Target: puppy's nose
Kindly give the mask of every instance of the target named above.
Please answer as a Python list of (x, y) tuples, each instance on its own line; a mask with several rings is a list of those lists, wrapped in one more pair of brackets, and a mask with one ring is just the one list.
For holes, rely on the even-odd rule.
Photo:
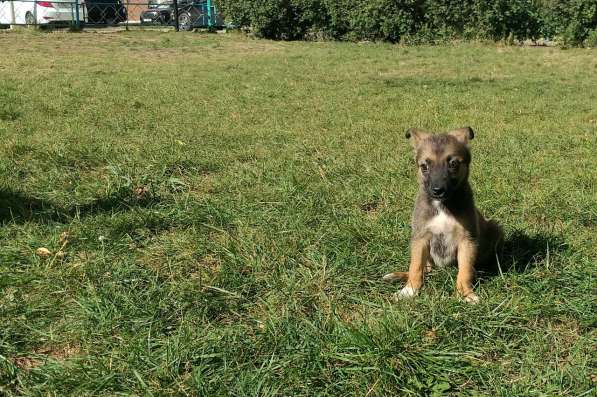
[(441, 187), (433, 187), (432, 190), (434, 194), (434, 195), (441, 196), (445, 193), (445, 189)]

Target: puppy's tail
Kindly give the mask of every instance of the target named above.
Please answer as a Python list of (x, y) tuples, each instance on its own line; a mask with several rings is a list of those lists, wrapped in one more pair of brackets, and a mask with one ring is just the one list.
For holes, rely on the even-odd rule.
[(408, 272), (394, 272), (386, 274), (382, 278), (383, 280), (389, 282), (393, 282), (397, 280), (403, 281), (407, 281), (408, 277)]

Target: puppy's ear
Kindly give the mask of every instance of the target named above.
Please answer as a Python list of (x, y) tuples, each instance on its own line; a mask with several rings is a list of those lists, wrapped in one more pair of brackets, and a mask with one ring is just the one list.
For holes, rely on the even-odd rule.
[(449, 130), (448, 134), (454, 137), (463, 144), (468, 145), (469, 141), (473, 139), (474, 137), (474, 132), (472, 128), (467, 126), (468, 127), (464, 127), (450, 131)]
[(423, 130), (416, 128), (411, 128), (406, 131), (405, 136), (406, 138), (410, 140), (411, 145), (416, 149), (419, 144), (419, 143), (431, 135), (427, 132)]

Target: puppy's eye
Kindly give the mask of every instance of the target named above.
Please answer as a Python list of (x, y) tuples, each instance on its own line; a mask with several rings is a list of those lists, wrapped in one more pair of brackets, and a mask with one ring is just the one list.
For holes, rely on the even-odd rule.
[(459, 161), (456, 159), (450, 159), (448, 163), (449, 167), (453, 169), (457, 168), (459, 165)]
[(426, 173), (428, 170), (428, 165), (426, 163), (422, 163), (421, 165), (420, 163), (420, 168), (423, 173)]

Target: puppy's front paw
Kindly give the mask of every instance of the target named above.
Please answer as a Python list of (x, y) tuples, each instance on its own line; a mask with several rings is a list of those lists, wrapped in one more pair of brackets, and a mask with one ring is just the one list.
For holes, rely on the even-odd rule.
[(400, 291), (396, 294), (396, 297), (400, 299), (416, 297), (414, 296), (418, 295), (419, 289), (416, 289), (409, 286), (406, 286)]
[(472, 292), (465, 296), (464, 298), (465, 302), (469, 303), (470, 304), (476, 304), (480, 302), (480, 299), (478, 295), (473, 292)]

